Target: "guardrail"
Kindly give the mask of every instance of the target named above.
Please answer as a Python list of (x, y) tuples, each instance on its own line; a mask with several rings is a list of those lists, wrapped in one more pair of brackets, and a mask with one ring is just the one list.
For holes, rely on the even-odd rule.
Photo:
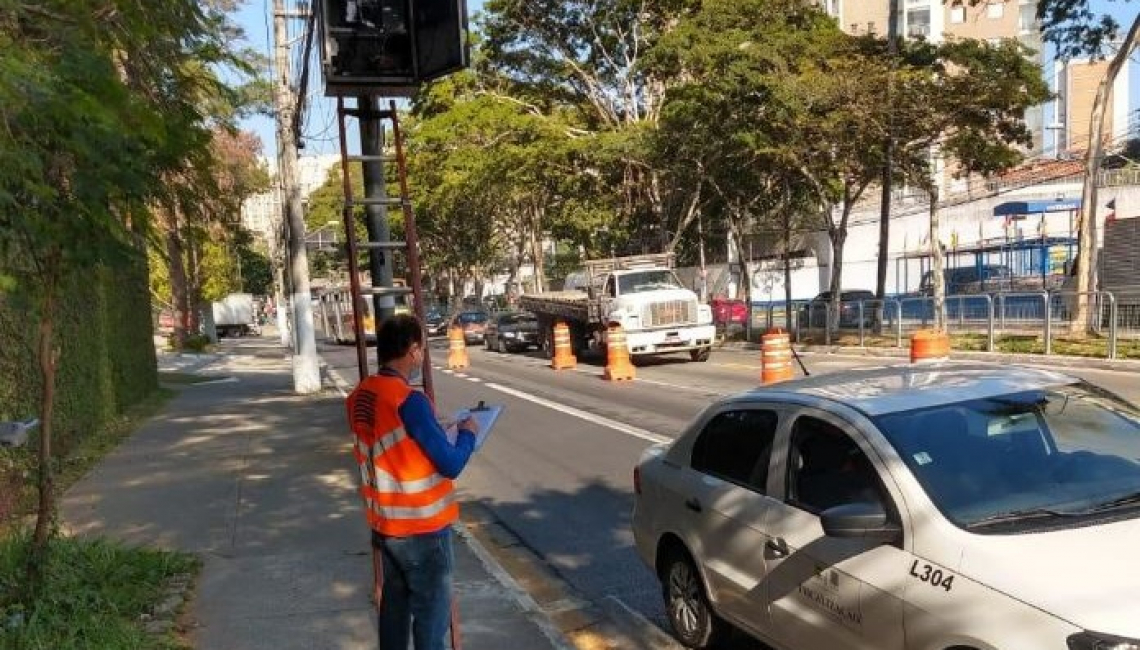
[[(1105, 340), (1105, 358), (1118, 358), (1121, 340), (1140, 340), (1140, 286), (1117, 292), (1104, 291), (1079, 294), (1073, 291), (1000, 292), (980, 294), (946, 295), (942, 309), (943, 323), (949, 334), (980, 334), (985, 336), (985, 350), (993, 352), (1002, 337), (1036, 338), (1043, 347), (1044, 355), (1053, 354), (1056, 342), (1074, 328), (1095, 333)], [(857, 332), (860, 347), (866, 345), (869, 330), (878, 331), (880, 340), (893, 338), (895, 347), (904, 347), (904, 338), (915, 331), (936, 323), (933, 296), (911, 296), (877, 300), (839, 302), (838, 314), (829, 303), (817, 301), (797, 301), (792, 303), (792, 330), (798, 341), (809, 335), (822, 335), (824, 343), (830, 345), (840, 334)], [(785, 326), (784, 305), (768, 304), (757, 319), (753, 312), (753, 327)], [(1088, 321), (1078, 328), (1073, 321), (1082, 298), (1088, 302)]]

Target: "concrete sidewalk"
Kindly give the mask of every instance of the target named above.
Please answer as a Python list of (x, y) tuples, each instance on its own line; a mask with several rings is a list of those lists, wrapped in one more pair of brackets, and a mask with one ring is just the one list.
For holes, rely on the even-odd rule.
[[(127, 542), (197, 552), (205, 564), (188, 614), (194, 646), (203, 650), (360, 650), (376, 648), (373, 608), (370, 603), (371, 565), (368, 537), (355, 488), (357, 480), (340, 395), (331, 390), (317, 397), (293, 396), (291, 368), (286, 352), (267, 338), (226, 342), (216, 360), (195, 369), (208, 382), (186, 385), (167, 407), (67, 493), (61, 506), (66, 528), (73, 533), (110, 536)], [(460, 615), (463, 647), (469, 650), (565, 650), (570, 647), (532, 602), (462, 527), (457, 529), (455, 586)], [(159, 362), (184, 372), (195, 365), (170, 359)]]

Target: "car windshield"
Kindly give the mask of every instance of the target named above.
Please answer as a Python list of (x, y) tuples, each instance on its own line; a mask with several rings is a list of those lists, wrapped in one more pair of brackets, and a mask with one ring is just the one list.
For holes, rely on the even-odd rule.
[(460, 322), (465, 324), (470, 323), (484, 323), (487, 319), (487, 315), (480, 312), (466, 312), (459, 314), (458, 318)]
[(1056, 519), (1092, 521), (1107, 515), (1140, 514), (1140, 409), (1104, 391), (1082, 382), (905, 412), (896, 412), (876, 417), (877, 424), (935, 504), (953, 523), (976, 532), (1000, 532), (1012, 525), (1020, 528), (1047, 525)]
[(684, 288), (671, 270), (652, 270), (625, 274), (618, 277), (619, 294), (627, 294), (666, 289), (679, 289)]
[(538, 321), (534, 315), (527, 313), (516, 313), (514, 314), (507, 314), (500, 317), (499, 322), (502, 325), (520, 325), (534, 323)]

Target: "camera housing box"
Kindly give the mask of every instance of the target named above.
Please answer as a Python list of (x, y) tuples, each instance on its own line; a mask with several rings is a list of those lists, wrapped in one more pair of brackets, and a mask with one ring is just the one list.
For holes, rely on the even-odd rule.
[(326, 96), (373, 95), (392, 97), (411, 97), (424, 83), (467, 67), (469, 62), (468, 20), (465, 0), (322, 0), (320, 4), (319, 25)]

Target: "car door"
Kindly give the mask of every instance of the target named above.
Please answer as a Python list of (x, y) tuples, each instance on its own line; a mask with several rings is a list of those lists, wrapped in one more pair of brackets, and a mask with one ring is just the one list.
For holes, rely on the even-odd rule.
[(904, 646), (902, 595), (909, 566), (908, 554), (902, 550), (901, 539), (891, 545), (862, 539), (842, 539), (825, 536), (819, 514), (831, 507), (848, 503), (879, 502), (897, 524), (899, 519), (895, 500), (880, 474), (884, 469), (871, 460), (870, 447), (854, 428), (833, 415), (814, 409), (806, 409), (788, 415), (790, 423), (781, 433), (773, 480), (782, 484), (783, 499), (771, 507), (766, 525), (765, 561), (767, 565), (766, 596), (770, 612), (770, 635), (787, 648), (857, 648), (869, 650), (901, 650)]
[(762, 407), (732, 407), (717, 414), (710, 419), (694, 441), (683, 496), (684, 527), (690, 532), (695, 559), (702, 565), (712, 599), (719, 613), (742, 627), (759, 630), (766, 624), (767, 608), (754, 606), (766, 571), (763, 550), (766, 539), (762, 530), (767, 510), (775, 503), (766, 493), (771, 454), (780, 418), (778, 410)]

